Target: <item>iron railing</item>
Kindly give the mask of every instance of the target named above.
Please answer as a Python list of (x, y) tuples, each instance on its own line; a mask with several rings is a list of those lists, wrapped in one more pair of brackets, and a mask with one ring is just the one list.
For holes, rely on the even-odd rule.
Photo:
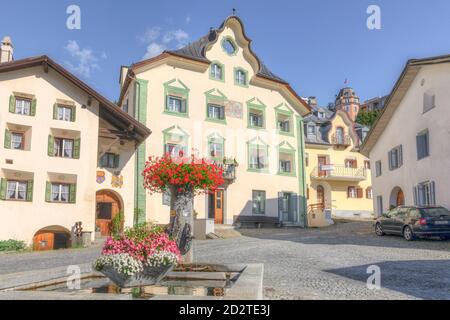
[(357, 168), (351, 168), (344, 165), (325, 165), (321, 166), (315, 167), (312, 173), (312, 177), (318, 179), (344, 178), (351, 179), (365, 180), (367, 177), (367, 169), (363, 167)]
[(333, 145), (344, 146), (350, 146), (352, 141), (350, 136), (348, 135), (339, 135), (333, 134), (331, 138), (331, 142)]
[(232, 181), (236, 180), (236, 165), (234, 164), (217, 164), (223, 171), (223, 177), (225, 180)]

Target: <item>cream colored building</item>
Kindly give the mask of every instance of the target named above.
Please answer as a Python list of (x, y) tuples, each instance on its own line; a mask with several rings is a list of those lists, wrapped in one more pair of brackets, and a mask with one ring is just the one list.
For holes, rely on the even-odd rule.
[[(138, 150), (137, 170), (142, 171), (148, 156), (161, 156), (167, 152), (177, 156), (181, 150), (186, 154), (195, 154), (223, 164), (226, 156), (230, 161), (225, 161), (226, 183), (215, 195), (199, 196), (194, 200), (198, 219), (210, 218), (221, 224), (232, 224), (236, 219), (240, 221), (258, 221), (305, 226), (306, 210), (303, 153), (303, 116), (309, 112), (309, 107), (294, 91), (287, 82), (276, 76), (267, 68), (251, 49), (251, 40), (246, 36), (242, 22), (238, 17), (231, 16), (217, 29), (212, 29), (207, 35), (183, 48), (175, 51), (167, 51), (151, 59), (140, 62), (121, 70), (121, 94), (119, 103), (124, 111), (152, 129), (152, 134)], [(148, 195), (142, 187), (142, 176), (136, 191), (136, 206), (141, 221), (148, 220), (163, 224), (168, 223), (170, 218), (169, 195)], [(239, 166), (234, 166), (234, 158)]]
[(450, 209), (449, 184), (450, 170), (450, 147), (448, 143), (449, 134), (450, 68), (450, 56), (442, 56), (413, 60), (409, 60), (393, 89), (378, 120), (373, 127), (362, 148), (362, 152), (370, 157), (373, 169), (372, 174), (376, 211), (377, 215), (387, 212), (392, 206), (407, 205), (441, 205)]
[(46, 56), (14, 61), (12, 44), (8, 37), (2, 41), (0, 67), (0, 131), (1, 135), (0, 158), (0, 240), (14, 239), (34, 243), (35, 249), (42, 250), (67, 247), (74, 238), (72, 233), (76, 223), (81, 221), (83, 230), (93, 232), (90, 238), (94, 239), (95, 231), (106, 233), (113, 217), (121, 210), (125, 216), (125, 226), (132, 226), (134, 221), (135, 148), (150, 134), (150, 130), (121, 110), (55, 62)]
[[(335, 217), (372, 217), (373, 211), (372, 189), (369, 159), (362, 155), (359, 151), (360, 142), (364, 135), (364, 127), (354, 123), (348, 113), (342, 110), (334, 112), (328, 109), (316, 107), (311, 115), (305, 118), (304, 122), (305, 128), (306, 176), (308, 205), (308, 216), (309, 226), (325, 226), (331, 222), (331, 215)], [(323, 210), (328, 215), (328, 219), (322, 214)]]

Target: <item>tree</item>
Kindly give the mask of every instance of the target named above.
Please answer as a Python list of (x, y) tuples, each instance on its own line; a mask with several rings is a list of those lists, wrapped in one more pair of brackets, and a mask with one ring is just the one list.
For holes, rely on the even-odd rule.
[(163, 193), (170, 190), (171, 198), (171, 220), (168, 232), (170, 236), (174, 239), (179, 247), (185, 262), (192, 262), (192, 252), (190, 244), (193, 237), (193, 201), (195, 196), (216, 191), (218, 187), (224, 183), (222, 168), (204, 159), (199, 159), (194, 156), (187, 158), (180, 151), (180, 156), (175, 158), (168, 155), (161, 157), (150, 157), (146, 164), (143, 174), (144, 178), (144, 186), (151, 194), (156, 193)]
[(361, 110), (358, 114), (356, 121), (356, 122), (369, 127), (372, 127), (375, 122), (379, 116), (381, 112), (381, 110), (377, 110), (369, 111)]

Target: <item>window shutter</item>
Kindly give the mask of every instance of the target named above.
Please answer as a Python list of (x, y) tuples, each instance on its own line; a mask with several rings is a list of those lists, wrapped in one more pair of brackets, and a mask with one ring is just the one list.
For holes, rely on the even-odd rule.
[(16, 105), (16, 100), (14, 95), (12, 95), (10, 96), (9, 105), (9, 112), (11, 113), (15, 113)]
[(419, 206), (424, 205), (426, 205), (425, 201), (424, 186), (422, 185), (418, 185), (417, 189), (418, 197), (418, 204)]
[(283, 198), (284, 194), (281, 192), (279, 192), (278, 195), (278, 210), (279, 220), (280, 222), (283, 221), (283, 211), (282, 213), (283, 205)]
[(347, 192), (347, 198), (350, 198), (351, 196), (351, 187), (348, 187)]
[(120, 163), (120, 155), (116, 154), (118, 155), (114, 155), (114, 168), (118, 168)]
[(72, 109), (71, 116), (71, 121), (74, 122), (76, 121), (76, 107), (75, 105)]
[(56, 120), (58, 119), (58, 105), (56, 102), (53, 106), (53, 119)]
[(73, 158), (75, 159), (79, 159), (80, 157), (80, 147), (81, 141), (80, 139), (76, 139), (74, 140), (73, 153)]
[(11, 149), (11, 135), (10, 131), (6, 128), (5, 130), (4, 147), (6, 149)]
[(430, 193), (431, 197), (430, 201), (431, 203), (429, 204), (433, 205), (436, 205), (435, 188), (435, 183), (433, 180), (430, 184)]
[(389, 161), (389, 170), (393, 170), (393, 151), (389, 151), (388, 155)]
[(400, 168), (403, 164), (403, 156), (402, 145), (401, 145), (398, 150), (398, 167)]
[(71, 184), (69, 187), (69, 203), (76, 203), (76, 191), (77, 187), (76, 184)]
[(225, 119), (224, 111), (224, 107), (221, 107), (219, 108), (220, 112), (220, 119), (223, 120)]
[(168, 94), (166, 97), (166, 104), (165, 108), (167, 111), (170, 110), (169, 108), (170, 102), (169, 104), (170, 100), (170, 96)]
[(418, 204), (418, 193), (417, 186), (414, 186), (413, 189), (414, 205), (417, 206)]
[(7, 187), (7, 183), (6, 179), (2, 178), (1, 177), (0, 184), (0, 200), (5, 200), (6, 198)]
[(417, 154), (419, 161), (423, 156), (423, 149), (422, 140), (420, 135), (419, 134), (416, 138), (417, 150)]
[(36, 115), (37, 99), (33, 98), (35, 99), (32, 99), (31, 103), (30, 116), (34, 116)]
[(48, 138), (48, 156), (53, 157), (54, 155), (54, 137), (51, 135), (49, 135)]
[(357, 198), (359, 199), (363, 198), (363, 189), (359, 188), (357, 188)]
[(310, 189), (308, 186), (306, 190), (307, 200), (311, 199), (310, 198)]
[(33, 188), (34, 184), (33, 180), (31, 180), (27, 182), (27, 190), (26, 201), (31, 202), (33, 199)]
[(51, 202), (51, 196), (52, 186), (51, 182), (46, 181), (48, 182), (46, 182), (45, 197), (45, 201), (47, 202)]
[(181, 113), (185, 113), (187, 112), (186, 109), (187, 111), (186, 104), (186, 100), (183, 99), (181, 102)]

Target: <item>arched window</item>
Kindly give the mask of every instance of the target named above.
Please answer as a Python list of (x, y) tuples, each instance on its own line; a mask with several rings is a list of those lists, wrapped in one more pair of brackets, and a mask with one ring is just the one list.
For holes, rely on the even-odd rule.
[(220, 64), (216, 63), (213, 63), (211, 66), (210, 72), (211, 78), (215, 79), (216, 80), (223, 80), (223, 68)]
[(344, 129), (341, 127), (337, 127), (336, 130), (335, 134), (336, 136), (336, 144), (344, 144)]

